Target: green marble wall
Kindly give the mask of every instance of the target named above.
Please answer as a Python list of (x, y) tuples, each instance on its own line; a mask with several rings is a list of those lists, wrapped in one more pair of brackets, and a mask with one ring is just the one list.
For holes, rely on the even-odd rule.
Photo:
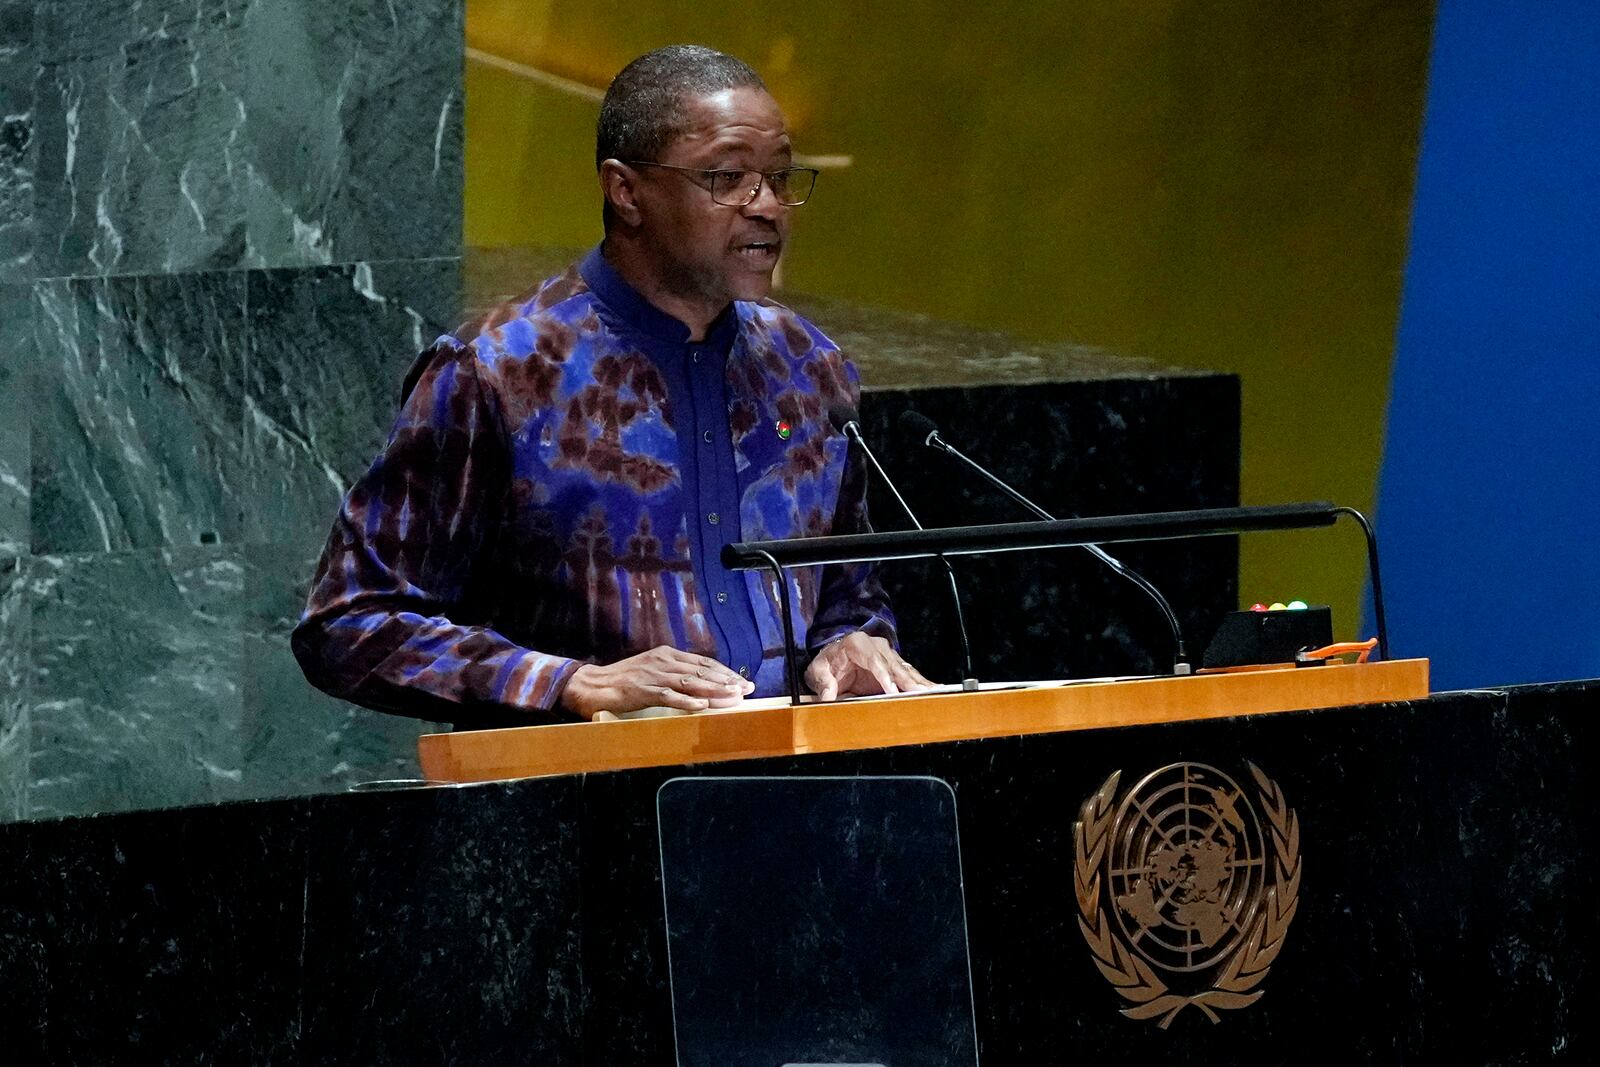
[(414, 738), (426, 725), (370, 713), (317, 694), (302, 678), (286, 646), (338, 497), (384, 440), (398, 381), (418, 349), (454, 323), (458, 311), (461, 165), (461, 8), (458, 0), (392, 6), (283, 0), (49, 3), (0, 0), (0, 820), (325, 790), (414, 771)]

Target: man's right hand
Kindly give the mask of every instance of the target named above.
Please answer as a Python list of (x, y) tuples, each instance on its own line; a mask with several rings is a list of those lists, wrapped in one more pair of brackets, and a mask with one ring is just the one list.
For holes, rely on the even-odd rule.
[(754, 689), (754, 684), (717, 661), (664, 645), (610, 664), (580, 666), (569, 678), (560, 703), (588, 720), (602, 713), (619, 714), (659, 705), (688, 713), (733, 706)]

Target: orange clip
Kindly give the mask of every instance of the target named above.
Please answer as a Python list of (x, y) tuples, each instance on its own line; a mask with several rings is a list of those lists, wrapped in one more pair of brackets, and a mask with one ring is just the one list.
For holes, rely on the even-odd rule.
[(1359, 642), (1337, 642), (1317, 649), (1304, 651), (1297, 654), (1297, 661), (1301, 662), (1319, 660), (1324, 660), (1343, 655), (1355, 655), (1354, 663), (1366, 663), (1379, 642), (1375, 638)]

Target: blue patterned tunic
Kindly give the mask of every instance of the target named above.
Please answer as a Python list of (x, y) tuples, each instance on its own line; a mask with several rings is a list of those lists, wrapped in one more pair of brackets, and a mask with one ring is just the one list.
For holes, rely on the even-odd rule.
[[(574, 268), (429, 347), (406, 378), (403, 406), (386, 448), (346, 496), (325, 549), (292, 647), (309, 679), (332, 694), (380, 709), (473, 726), (571, 719), (558, 703), (566, 681), (582, 662), (610, 662), (664, 643), (715, 658), (755, 680), (755, 696), (785, 691), (777, 590), (771, 574), (728, 571), (719, 564), (722, 545), (739, 541), (866, 531), (865, 464), (827, 420), (830, 404), (859, 402), (858, 374), (834, 344), (802, 317), (774, 302), (736, 302), (714, 323), (703, 342), (688, 343), (688, 329), (627, 286), (596, 249)], [(857, 629), (894, 640), (894, 618), (871, 567), (853, 565), (791, 570), (792, 622), (810, 650)]]

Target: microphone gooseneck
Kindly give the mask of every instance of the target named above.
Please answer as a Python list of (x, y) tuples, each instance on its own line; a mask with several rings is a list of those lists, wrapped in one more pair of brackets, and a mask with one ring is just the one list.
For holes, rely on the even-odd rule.
[[(1055, 517), (987, 469), (944, 440), (934, 422), (926, 416), (912, 409), (901, 413), (899, 421), (903, 430), (926, 446), (945, 453), (964, 463), (1013, 500), (1043, 520), (1054, 521)], [(1192, 673), (1179, 621), (1169, 602), (1152, 583), (1097, 545), (1085, 543), (1084, 548), (1120, 575), (1144, 591), (1160, 608), (1172, 631), (1175, 648), (1174, 675), (1186, 675)]]
[[(831, 425), (859, 448), (917, 530), (924, 530), (923, 526), (886, 472), (865, 440), (860, 428), (858, 413), (852, 408), (843, 404), (834, 404), (828, 408), (828, 418)], [(961, 599), (954, 569), (946, 556), (939, 553), (936, 557), (944, 567), (949, 581), (955, 612), (955, 616), (963, 657), (963, 671), (962, 680), (964, 689), (976, 689), (971, 648), (965, 624)]]

